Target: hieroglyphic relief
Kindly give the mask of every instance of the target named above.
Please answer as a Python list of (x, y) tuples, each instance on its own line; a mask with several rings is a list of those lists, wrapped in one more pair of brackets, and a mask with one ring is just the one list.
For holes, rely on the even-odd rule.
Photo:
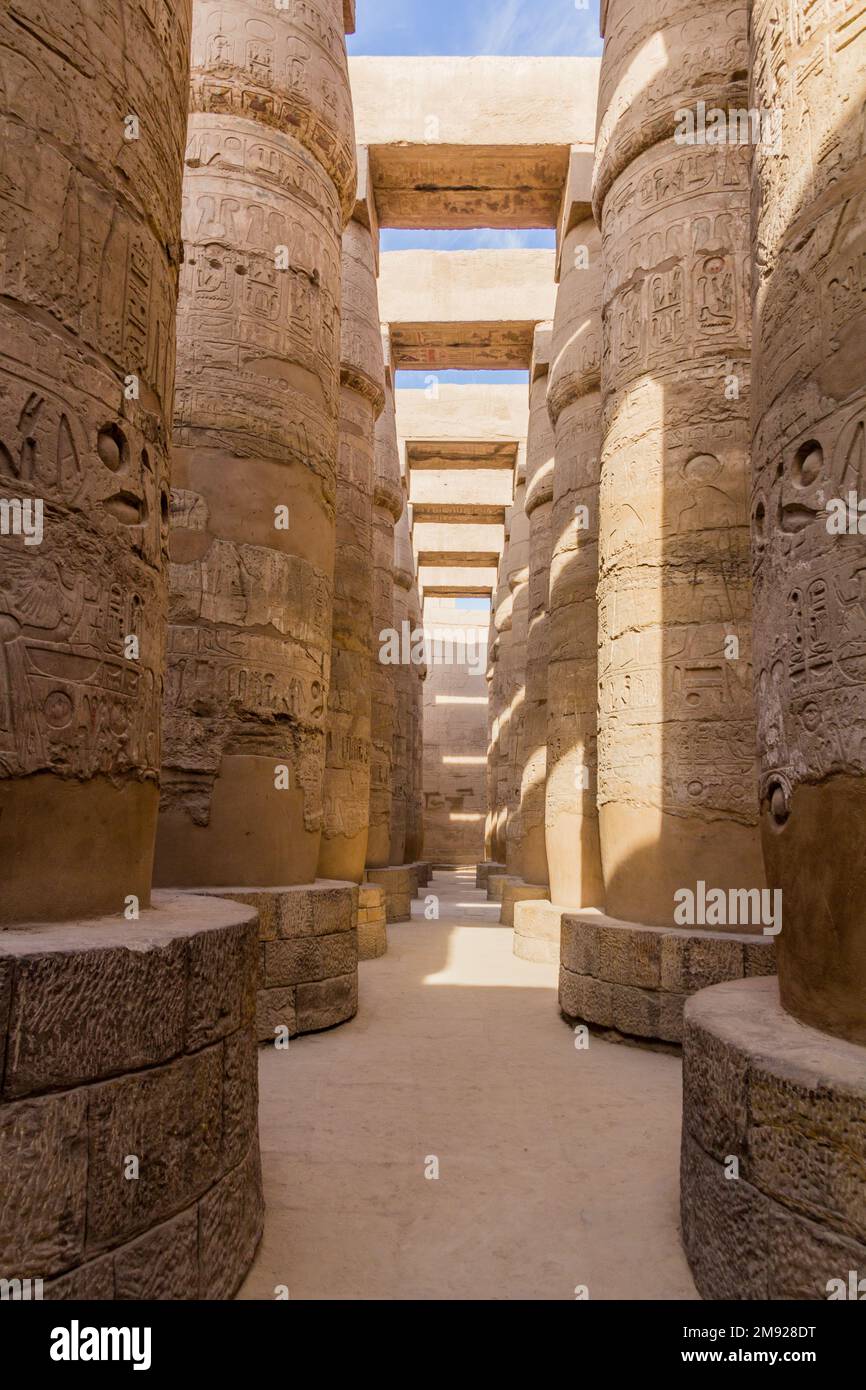
[(307, 149), (336, 188), (345, 221), (350, 215), (355, 195), (355, 161), (354, 130), (347, 72), (341, 0), (288, 0), (276, 8), (271, 0), (233, 0), (229, 3), (195, 0), (192, 45), (191, 110), (249, 119), (287, 135)]
[[(723, 12), (714, 4), (634, 6), (622, 1), (610, 7), (611, 30), (602, 66), (602, 109), (656, 41), (668, 56), (657, 78), (609, 121), (597, 150), (595, 189), (604, 245), (602, 462), (600, 492), (598, 793), (605, 874), (617, 864), (611, 913), (668, 923), (683, 864), (706, 881), (760, 883), (751, 673), (747, 515), (749, 296), (749, 149), (742, 145), (678, 145), (673, 138), (675, 110), (705, 99), (714, 106), (745, 105), (747, 15), (742, 5)], [(677, 857), (665, 853), (669, 839), (678, 843)], [(643, 874), (647, 885), (643, 905), (638, 885)]]
[[(758, 725), (764, 841), (769, 873), (791, 906), (779, 945), (781, 1002), (801, 1019), (863, 1042), (862, 998), (866, 984), (859, 885), (863, 870), (859, 816), (866, 765), (866, 544), (857, 510), (866, 493), (866, 118), (866, 2), (842, 0), (832, 4), (757, 0), (753, 23), (753, 98), (782, 108), (780, 155), (756, 150), (754, 204), (756, 367), (753, 450), (752, 544)], [(834, 502), (844, 504), (848, 520), (841, 530), (830, 522)]]
[[(238, 833), (249, 836), (248, 872), (257, 884), (257, 863), (273, 871), (269, 834), (255, 799), (272, 791), (276, 767), (288, 770), (287, 822), (279, 871), (285, 884), (312, 876), (321, 826), (326, 704), (330, 673), (340, 343), (340, 237), (348, 200), (354, 197), (355, 158), (340, 4), (333, 0), (272, 6), (258, 0), (196, 1), (193, 13), (191, 112), (187, 135), (183, 217), (184, 253), (178, 319), (170, 633), (163, 811), (171, 816), (171, 853), (177, 857), (185, 833), (201, 847), (225, 759), (256, 758), (256, 791), (237, 804)], [(207, 874), (207, 856), (194, 861)], [(216, 829), (213, 854), (222, 854)]]
[[(46, 771), (86, 784), (99, 777), (118, 788), (130, 780), (154, 782), (159, 770), (159, 712), (163, 666), (168, 498), (167, 437), (174, 368), (174, 319), (179, 251), (181, 144), (185, 121), (190, 15), (184, 0), (147, 0), (147, 4), (72, 0), (61, 8), (35, 0), (11, 0), (0, 19), (0, 342), (0, 494), (44, 507), (42, 537), (31, 546), (14, 534), (0, 536), (0, 773), (7, 801), (17, 778)], [(148, 886), (132, 869), (125, 885), (93, 885), (100, 900), (135, 888), (145, 902)], [(144, 138), (125, 140), (124, 117), (134, 110)], [(153, 827), (143, 821), (139, 829), (147, 858)], [(44, 784), (44, 821), (51, 822), (50, 786)], [(28, 875), (34, 866), (18, 861), (13, 872)]]

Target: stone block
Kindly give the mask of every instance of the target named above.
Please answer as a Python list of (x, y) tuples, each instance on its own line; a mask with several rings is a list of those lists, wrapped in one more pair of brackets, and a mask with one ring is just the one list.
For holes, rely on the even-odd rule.
[(558, 963), (560, 959), (560, 939), (563, 910), (548, 902), (536, 900), (516, 902), (514, 909), (513, 953), (518, 957), (537, 962)]
[(358, 949), (359, 959), (363, 961), (378, 958), (386, 954), (388, 946), (386, 920), (383, 912), (380, 920), (373, 920), (358, 927)]
[(826, 1300), (831, 1292), (838, 1292), (838, 1285), (830, 1282), (841, 1280), (848, 1294), (850, 1289), (850, 1272), (855, 1270), (858, 1282), (866, 1270), (866, 1243), (850, 1238), (775, 1204), (771, 1204), (768, 1237), (770, 1254), (767, 1298), (778, 1300)]
[(279, 988), (261, 988), (258, 993), (256, 1004), (256, 1038), (259, 1043), (274, 1043), (277, 1029), (288, 1028), (288, 1036), (294, 1037), (298, 1033), (295, 998), (295, 986)]
[(543, 885), (536, 885), (521, 882), (514, 884), (507, 884), (504, 888), (501, 901), (500, 924), (514, 927), (514, 911), (516, 903), (526, 901), (538, 901), (549, 900), (549, 890)]
[[(94, 1253), (159, 1223), (185, 1207), (217, 1180), (223, 1170), (223, 1047), (217, 1045), (162, 1067), (121, 1077), (89, 1089), (89, 1148), (87, 1182), (87, 1254)], [(124, 1160), (130, 1154), (139, 1158), (139, 1178), (129, 1180), (124, 1175)]]
[(198, 1207), (194, 1206), (120, 1248), (114, 1255), (115, 1285), (115, 1298), (119, 1300), (195, 1300), (199, 1298)]
[(261, 1237), (264, 1215), (264, 1207), (259, 1149), (256, 1142), (250, 1148), (243, 1161), (223, 1177), (198, 1203), (200, 1271), (200, 1298), (208, 1300), (227, 1300), (234, 1296), (252, 1260)]
[(160, 942), (130, 923), (130, 947), (119, 942), (117, 922), (110, 923), (106, 932), (100, 923), (93, 924), (94, 949), (81, 948), (82, 929), (64, 925), (7, 934), (0, 946), (15, 952), (6, 963), (16, 982), (8, 1024), (8, 1060), (3, 1095), (10, 1098), (50, 1089), (69, 1088), (116, 1073), (165, 1062), (184, 1048), (186, 1016), (187, 941), (178, 936)]
[(86, 1263), (54, 1279), (46, 1281), (43, 1291), (43, 1298), (47, 1301), (109, 1301), (115, 1298), (114, 1258), (111, 1253)]
[(227, 1168), (236, 1165), (246, 1153), (256, 1134), (258, 1096), (258, 1061), (255, 1032), (252, 1025), (247, 1025), (225, 1040), (223, 1047), (223, 1166)]
[(517, 884), (523, 882), (518, 876), (503, 874), (488, 877), (487, 888), (487, 897), (488, 901), (495, 901), (502, 902), (503, 893), (507, 884)]
[(769, 1250), (770, 1209), (767, 1198), (742, 1178), (726, 1178), (724, 1166), (706, 1153), (684, 1127), (682, 1139), (681, 1177), (681, 1216), (683, 1239), (698, 1290), (704, 1298), (730, 1300), (762, 1300), (768, 1298), (769, 1280), (768, 1256)]
[(345, 975), (298, 985), (296, 991), (297, 1027), (299, 1034), (330, 1028), (353, 1017), (358, 1007), (358, 977), (356, 971)]
[(87, 1150), (87, 1092), (83, 1089), (0, 1105), (0, 1269), (7, 1278), (41, 1277), (47, 1278), (77, 1263), (83, 1256), (87, 1218), (88, 1155)]

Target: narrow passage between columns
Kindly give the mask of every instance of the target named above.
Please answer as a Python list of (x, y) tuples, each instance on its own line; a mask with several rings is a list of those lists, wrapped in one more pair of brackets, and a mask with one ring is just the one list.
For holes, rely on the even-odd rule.
[[(584, 1050), (555, 1008), (557, 966), (520, 960), (512, 952), (512, 929), (498, 925), (499, 905), (474, 888), (474, 873), (436, 871), (424, 897), (414, 900), (412, 922), (389, 925), (389, 952), (383, 959), (361, 963), (359, 1015), (338, 1029), (293, 1039), (286, 1050), (268, 1047), (260, 1054), (261, 1126), (266, 1212), (264, 1237), (241, 1298), (270, 1298), (285, 1284), (292, 1299), (574, 1299), (577, 1286), (586, 1286), (590, 1299), (694, 1299), (696, 1295), (677, 1231), (681, 1064), (674, 1055), (610, 1043), (593, 1034)], [(439, 921), (424, 919), (430, 894), (439, 901)]]

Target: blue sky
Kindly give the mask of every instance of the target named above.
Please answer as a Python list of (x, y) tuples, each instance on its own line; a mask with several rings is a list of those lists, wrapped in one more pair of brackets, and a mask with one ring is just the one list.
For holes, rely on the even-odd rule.
[(504, 55), (543, 56), (565, 54), (580, 56), (599, 56), (602, 46), (599, 31), (599, 0), (581, 0), (579, 5), (573, 0), (357, 0), (357, 33), (347, 40), (351, 55)]
[[(347, 40), (351, 55), (426, 55), (599, 56), (603, 45), (599, 33), (599, 0), (357, 0), (357, 33)], [(553, 230), (400, 230), (383, 228), (380, 242), (383, 251), (419, 248), (440, 250), (509, 247), (554, 247)], [(442, 372), (439, 377), (442, 382), (526, 382), (526, 372)], [(424, 387), (427, 373), (397, 372), (398, 387)]]

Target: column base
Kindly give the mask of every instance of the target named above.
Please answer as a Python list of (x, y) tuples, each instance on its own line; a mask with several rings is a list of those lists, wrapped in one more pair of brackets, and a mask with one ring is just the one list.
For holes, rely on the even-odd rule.
[(386, 955), (388, 947), (384, 890), (379, 884), (361, 884), (359, 891), (358, 922), (357, 932), (359, 960), (370, 960)]
[(428, 861), (415, 861), (406, 866), (414, 870), (416, 873), (418, 889), (425, 887), (429, 884), (432, 874), (432, 867)]
[[(797, 1021), (781, 1008), (776, 979), (750, 979), (721, 984), (687, 1001), (683, 1049), (684, 1091), (681, 1192), (683, 1242), (699, 1292), (705, 1299), (776, 1300), (863, 1299), (866, 1286), (857, 1287), (866, 1274), (866, 1048), (828, 1036)], [(738, 1160), (738, 1178), (725, 1175), (734, 1169), (731, 1159)]]
[(520, 884), (524, 881), (516, 875), (500, 874), (488, 876), (486, 895), (488, 901), (502, 902), (505, 887), (510, 884)]
[(568, 911), (545, 900), (533, 899), (528, 901), (517, 901), (514, 906), (514, 921), (513, 952), (516, 957), (539, 963), (560, 964), (560, 938), (562, 917)]
[(0, 1063), (5, 1055), (0, 1121), (0, 1265), (5, 1278), (42, 1279), (45, 1299), (188, 1300), (231, 1299), (248, 1271), (262, 1232), (263, 1210), (257, 1111), (257, 1061), (254, 1034), (257, 926), (256, 912), (231, 902), (160, 891), (136, 922), (116, 916), (80, 922), (25, 925), (0, 933)]
[(273, 1043), (279, 1036), (291, 1037), (332, 1028), (353, 1018), (358, 1008), (358, 952), (357, 923), (359, 888), (355, 883), (325, 879), (306, 884), (280, 887), (200, 889), (195, 893), (228, 899), (255, 907), (259, 918), (259, 973), (256, 1003), (256, 1036), (260, 1043)]
[(389, 924), (411, 920), (411, 904), (418, 891), (418, 879), (416, 869), (412, 866), (401, 865), (367, 870), (367, 881), (382, 886), (385, 894), (386, 919)]
[(523, 901), (536, 901), (549, 900), (549, 889), (546, 885), (530, 884), (521, 881), (517, 883), (505, 884), (501, 901), (500, 924), (514, 927), (514, 913), (516, 904)]
[(595, 909), (562, 915), (559, 1005), (568, 1022), (585, 1022), (632, 1039), (681, 1044), (683, 1009), (687, 997), (709, 986), (746, 977), (775, 974), (775, 941), (769, 936), (712, 932), (693, 928), (651, 927), (610, 918)]
[(491, 875), (504, 874), (507, 872), (506, 865), (495, 861), (484, 861), (478, 863), (475, 870), (476, 876), (475, 883), (476, 889), (486, 889), (488, 884), (488, 880)]

